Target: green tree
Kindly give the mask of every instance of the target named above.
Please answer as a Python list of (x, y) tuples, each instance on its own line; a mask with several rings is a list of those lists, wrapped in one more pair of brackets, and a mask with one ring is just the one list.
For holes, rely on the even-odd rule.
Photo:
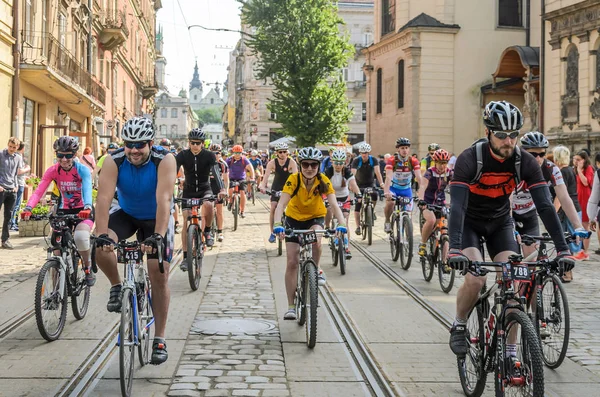
[(216, 108), (208, 108), (204, 109), (200, 109), (195, 111), (200, 121), (205, 125), (211, 123), (221, 123), (222, 119), (222, 109)]
[(274, 87), (273, 95), (268, 106), (271, 112), (275, 113), (286, 135), (293, 136), (299, 146), (305, 146), (339, 141), (348, 129), (347, 124), (352, 115), (345, 92), (346, 88), (340, 72), (354, 52), (354, 48), (348, 43), (348, 37), (340, 35), (339, 26), (344, 23), (337, 13), (337, 9), (331, 0), (238, 0), (242, 5), (242, 24), (256, 28), (252, 35), (245, 35), (243, 39), (258, 59), (256, 76), (262, 80), (271, 80)]

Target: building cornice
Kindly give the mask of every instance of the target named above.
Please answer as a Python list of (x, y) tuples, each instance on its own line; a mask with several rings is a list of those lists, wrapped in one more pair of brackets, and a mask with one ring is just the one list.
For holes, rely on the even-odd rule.
[(582, 2), (547, 13), (543, 16), (544, 20), (549, 21), (551, 26), (549, 43), (553, 50), (560, 48), (562, 40), (576, 35), (582, 43), (589, 40), (589, 32), (600, 29), (600, 0), (587, 0)]
[(389, 34), (385, 36), (377, 43), (372, 44), (372, 45), (361, 50), (361, 54), (370, 54), (377, 56), (389, 52), (395, 48), (402, 47), (408, 44), (412, 41), (412, 46), (421, 47), (417, 42), (418, 36), (412, 33), (435, 33), (456, 34), (460, 29), (457, 27), (411, 27), (406, 29), (405, 29), (398, 33)]

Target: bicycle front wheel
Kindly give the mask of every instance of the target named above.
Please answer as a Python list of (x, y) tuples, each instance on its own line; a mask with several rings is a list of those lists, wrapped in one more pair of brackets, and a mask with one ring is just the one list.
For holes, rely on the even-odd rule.
[(391, 229), (389, 235), (390, 246), (392, 259), (395, 263), (398, 259), (400, 254), (400, 225), (398, 216), (394, 214), (391, 220)]
[(239, 205), (240, 205), (239, 199), (239, 195), (235, 195), (233, 199), (233, 206), (232, 210), (234, 219), (233, 231), (236, 231), (238, 227), (239, 209), (240, 209)]
[(564, 359), (568, 348), (570, 335), (570, 314), (566, 292), (562, 283), (556, 274), (551, 277), (547, 277), (543, 280), (542, 295), (542, 313), (538, 313), (537, 318), (539, 332), (542, 348), (543, 359), (546, 366), (553, 369), (558, 368), (562, 363)]
[(119, 338), (119, 359), (120, 381), (121, 391), (123, 396), (130, 396), (133, 382), (133, 367), (135, 359), (135, 321), (132, 297), (132, 293), (130, 289), (124, 289), (121, 302), (121, 318)]
[(145, 283), (139, 283), (137, 293), (139, 320), (140, 325), (138, 335), (139, 342), (138, 347), (138, 357), (141, 367), (150, 362), (150, 352), (153, 338), (152, 333), (153, 312), (151, 302), (151, 285), (147, 273)]
[(281, 256), (282, 255), (282, 251), (283, 245), (282, 239), (278, 239), (280, 238), (276, 239), (278, 240), (278, 256)]
[[(495, 388), (497, 397), (502, 397), (506, 395), (523, 395), (535, 397), (544, 397), (544, 381), (543, 358), (540, 341), (533, 325), (529, 317), (523, 311), (513, 311), (506, 314), (504, 330), (506, 335), (513, 333), (517, 333), (517, 357), (505, 359), (504, 363), (500, 362), (496, 364), (496, 377)], [(500, 357), (505, 357), (505, 351), (498, 352)], [(504, 373), (500, 372), (504, 367)], [(516, 362), (520, 363), (517, 367)]]
[(485, 347), (484, 324), (484, 311), (482, 305), (479, 304), (472, 309), (467, 322), (467, 340), (469, 348), (464, 358), (457, 358), (460, 382), (465, 395), (469, 397), (478, 397), (482, 395), (486, 383), (487, 373), (484, 368), (484, 351)]
[(402, 235), (399, 234), (400, 243), (399, 246), (401, 266), (404, 270), (410, 269), (413, 252), (413, 227), (409, 216), (405, 214), (402, 217), (402, 224), (403, 226)]
[(306, 319), (306, 328), (307, 346), (312, 349), (316, 345), (317, 331), (317, 320), (318, 298), (317, 265), (310, 259), (309, 262), (305, 264), (306, 272), (304, 280), (305, 284), (304, 288), (307, 298), (306, 305), (306, 310), (307, 314)]
[(446, 262), (447, 258), (447, 254), (449, 247), (449, 239), (447, 235), (442, 235), (440, 241), (439, 254), (437, 260), (439, 279), (440, 285), (443, 292), (448, 293), (452, 290), (455, 278), (455, 270), (449, 267)]
[(369, 246), (372, 245), (372, 241), (373, 223), (373, 207), (369, 206), (366, 211), (366, 221), (365, 219), (366, 227), (367, 239), (367, 243)]
[[(83, 319), (87, 313), (89, 305), (91, 289), (87, 284), (84, 271), (82, 266), (78, 266), (72, 278), (71, 294), (71, 305), (73, 314), (76, 319), (79, 320)], [(74, 258), (78, 258), (77, 263), (82, 263), (81, 258), (72, 254)]]
[(433, 276), (434, 268), (437, 258), (437, 252), (435, 244), (436, 241), (434, 236), (432, 234), (427, 241), (428, 251), (429, 251), (425, 257), (421, 257), (422, 270), (424, 279), (425, 281), (430, 282)]
[(187, 269), (189, 284), (192, 290), (196, 291), (199, 287), (201, 276), (201, 272), (203, 257), (203, 246), (199, 232), (199, 226), (192, 224), (188, 227), (187, 240), (187, 265), (188, 269)]
[(343, 235), (339, 237), (337, 253), (339, 258), (340, 271), (342, 275), (346, 274), (346, 248), (344, 243), (344, 239), (345, 237)]
[(48, 341), (53, 341), (58, 339), (64, 328), (67, 312), (67, 282), (65, 279), (61, 290), (61, 277), (67, 277), (62, 274), (60, 263), (54, 259), (50, 259), (41, 268), (37, 279), (35, 293), (35, 314), (37, 327), (42, 337)]

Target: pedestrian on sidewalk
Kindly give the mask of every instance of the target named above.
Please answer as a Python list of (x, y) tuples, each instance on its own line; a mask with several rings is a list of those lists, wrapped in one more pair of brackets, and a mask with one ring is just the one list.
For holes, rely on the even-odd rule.
[(23, 161), (21, 156), (17, 152), (21, 141), (15, 137), (11, 137), (8, 142), (7, 148), (0, 152), (0, 209), (4, 204), (4, 215), (1, 242), (2, 248), (8, 249), (12, 249), (13, 247), (9, 240), (9, 224), (11, 220), (11, 214), (16, 200), (16, 196), (18, 189), (18, 172), (23, 166)]
[[(595, 162), (598, 169), (594, 174), (594, 180), (590, 197), (588, 201), (587, 209), (587, 213), (590, 220), (590, 229), (597, 232), (598, 238), (600, 242), (600, 228), (597, 227), (598, 223), (598, 213), (600, 198), (600, 153), (595, 154)], [(600, 250), (596, 250), (595, 253), (600, 255)]]
[[(582, 149), (574, 158), (574, 166), (576, 171), (577, 183), (577, 191), (579, 204), (581, 209), (587, 209), (588, 202), (591, 194), (594, 175), (594, 170), (590, 163), (590, 159), (588, 153)], [(583, 253), (575, 259), (582, 260), (589, 260), (588, 250), (590, 241), (586, 238), (583, 243)], [(589, 220), (587, 211), (582, 211), (582, 224), (585, 229), (589, 231)]]
[(24, 154), (25, 144), (24, 142), (20, 142), (17, 152), (23, 160), (23, 168), (19, 169), (17, 180), (18, 178), (18, 188), (17, 192), (16, 199), (11, 215), (10, 226), (10, 231), (18, 231), (18, 224), (20, 208), (23, 196), (25, 186), (25, 182), (30, 172), (31, 168), (26, 162)]

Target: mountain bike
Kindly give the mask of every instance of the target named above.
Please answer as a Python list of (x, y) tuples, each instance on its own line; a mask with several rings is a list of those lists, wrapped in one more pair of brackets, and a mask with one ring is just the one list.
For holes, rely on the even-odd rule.
[(360, 224), (362, 235), (362, 239), (367, 240), (367, 244), (370, 245), (372, 244), (372, 234), (374, 223), (375, 214), (374, 213), (374, 205), (371, 198), (372, 193), (375, 192), (375, 188), (368, 187), (370, 188), (365, 188), (362, 194), (362, 204), (360, 214)]
[[(83, 220), (76, 215), (50, 215), (49, 222), (53, 231), (51, 245), (47, 250), (47, 260), (39, 271), (35, 289), (35, 302), (34, 307), (37, 327), (42, 337), (48, 341), (53, 341), (58, 339), (64, 328), (67, 314), (67, 297), (71, 297), (71, 306), (74, 317), (78, 320), (83, 319), (87, 313), (90, 297), (90, 287), (86, 284), (85, 274), (82, 267), (83, 261), (75, 245), (73, 232), (77, 224)], [(92, 270), (97, 273), (97, 267)]]
[[(507, 262), (471, 262), (466, 271), (476, 276), (484, 276), (499, 269), (499, 278), (488, 291), (485, 285), (476, 304), (469, 314), (467, 325), (467, 340), (469, 348), (465, 357), (458, 357), (457, 361), (460, 379), (464, 393), (468, 396), (480, 396), (484, 391), (487, 373), (494, 372), (494, 379), (496, 396), (500, 396), (516, 394), (540, 397), (544, 396), (544, 376), (542, 350), (539, 338), (529, 316), (525, 312), (526, 298), (520, 295), (514, 283), (531, 283), (531, 267), (549, 267), (554, 268), (559, 265), (555, 262), (524, 262), (522, 256), (514, 254), (510, 256)], [(509, 334), (515, 333), (517, 338), (517, 358), (507, 357), (505, 350)], [(490, 306), (489, 298), (493, 296), (493, 306)]]
[(405, 208), (412, 203), (413, 198), (401, 196), (393, 196), (394, 204), (394, 209), (391, 218), (391, 229), (389, 234), (389, 238), (392, 260), (397, 261), (399, 257), (402, 269), (407, 270), (410, 268), (413, 254), (413, 227), (411, 219), (411, 212)]
[(449, 240), (447, 222), (447, 216), (449, 211), (446, 206), (432, 205), (427, 205), (427, 209), (433, 212), (436, 217), (436, 223), (434, 229), (429, 237), (427, 241), (427, 253), (425, 257), (420, 257), (424, 279), (428, 282), (433, 278), (434, 268), (437, 268), (440, 285), (443, 292), (449, 293), (452, 289), (455, 278), (455, 270), (449, 267), (446, 263), (447, 255), (449, 248)]
[[(120, 240), (116, 246), (118, 263), (124, 264), (124, 278), (121, 291), (121, 317), (117, 345), (119, 349), (119, 367), (121, 392), (123, 396), (131, 396), (134, 374), (134, 365), (136, 349), (138, 353), (138, 361), (142, 367), (151, 362), (149, 358), (153, 339), (151, 327), (154, 323), (152, 304), (152, 291), (150, 279), (144, 264), (140, 241)], [(160, 273), (164, 273), (162, 242), (156, 242)]]
[(255, 205), (256, 192), (257, 190), (255, 181), (249, 180), (251, 181), (246, 181), (249, 187), (248, 188), (248, 193), (247, 191), (248, 196), (248, 200), (251, 201), (252, 204)]
[[(273, 197), (280, 197), (281, 195), (281, 191), (279, 191), (265, 190), (265, 193)], [(278, 256), (282, 255), (283, 248), (283, 244), (281, 239), (277, 239), (278, 249)], [(285, 214), (282, 217), (282, 221), (281, 219), (282, 224), (285, 224)]]
[(230, 181), (230, 186), (233, 190), (228, 207), (231, 211), (233, 215), (234, 220), (233, 231), (236, 231), (238, 227), (238, 221), (240, 213), (240, 204), (241, 196), (240, 187), (244, 186), (248, 183), (254, 181)]
[[(340, 271), (342, 275), (346, 275), (346, 254), (348, 247), (348, 236), (344, 233), (336, 232), (329, 240), (329, 247), (332, 255), (333, 267), (340, 265)], [(349, 213), (352, 205), (354, 204), (354, 200), (346, 200), (345, 202), (339, 201), (335, 202), (339, 206), (343, 213)], [(336, 230), (338, 223), (334, 215), (332, 218), (331, 230)], [(327, 202), (327, 206), (330, 206), (329, 202)]]
[[(553, 369), (558, 368), (564, 360), (568, 349), (570, 334), (570, 314), (567, 295), (559, 274), (556, 270), (548, 267), (542, 267), (532, 272), (531, 283), (526, 285), (526, 289), (523, 293), (527, 300), (528, 306), (531, 310), (530, 315), (540, 339), (542, 346), (543, 361), (546, 366)], [(553, 239), (547, 234), (540, 236), (521, 235), (521, 243), (529, 246), (539, 241), (538, 251), (525, 258), (529, 260), (535, 259), (539, 261), (549, 259), (549, 251), (546, 244)], [(575, 242), (576, 238), (566, 233), (566, 242)], [(532, 302), (535, 294), (535, 303)]]
[(305, 325), (306, 330), (307, 346), (312, 349), (316, 345), (317, 331), (318, 286), (318, 268), (312, 254), (312, 245), (317, 242), (317, 234), (321, 234), (328, 237), (336, 231), (328, 230), (312, 230), (314, 229), (302, 230), (286, 229), (285, 232), (286, 237), (292, 237), (297, 236), (300, 244), (299, 263), (298, 269), (297, 284), (295, 295), (295, 305), (297, 316), (297, 321), (300, 326)]
[(194, 292), (199, 288), (204, 254), (206, 247), (204, 243), (204, 236), (201, 224), (201, 209), (204, 202), (217, 200), (214, 196), (205, 199), (195, 198), (189, 198), (175, 199), (175, 201), (181, 203), (182, 207), (189, 208), (187, 235), (187, 269), (189, 285)]

